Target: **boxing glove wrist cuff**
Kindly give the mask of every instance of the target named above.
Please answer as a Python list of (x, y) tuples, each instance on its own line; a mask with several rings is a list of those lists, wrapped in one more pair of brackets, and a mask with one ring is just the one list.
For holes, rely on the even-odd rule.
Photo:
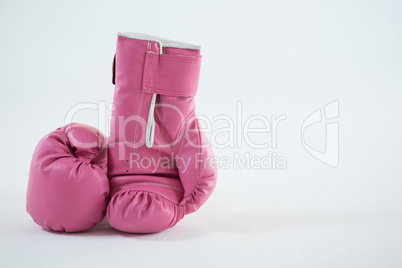
[(117, 35), (132, 39), (146, 40), (158, 43), (159, 53), (148, 49), (145, 56), (144, 67), (142, 78), (142, 91), (153, 94), (149, 109), (146, 133), (146, 145), (149, 149), (153, 145), (155, 128), (154, 113), (155, 105), (157, 94), (181, 97), (191, 97), (196, 95), (201, 67), (201, 55), (163, 54), (163, 48), (173, 48), (199, 50), (200, 46), (193, 45), (186, 43), (174, 41), (153, 36), (136, 33), (121, 32)]
[(201, 46), (172, 40), (164, 38), (154, 36), (140, 33), (124, 32), (120, 32), (119, 31), (118, 36), (128, 37), (127, 38), (142, 40), (158, 42), (159, 43), (161, 47), (170, 47), (174, 48), (191, 49), (200, 50)]

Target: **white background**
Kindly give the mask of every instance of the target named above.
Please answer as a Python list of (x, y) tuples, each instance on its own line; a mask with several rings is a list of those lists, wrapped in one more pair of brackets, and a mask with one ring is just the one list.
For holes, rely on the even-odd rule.
[[(90, 1), (4, 1), (0, 2), (1, 167), (0, 267), (117, 267), (128, 264), (132, 267), (156, 266), (181, 267), (344, 267), (401, 267), (402, 263), (401, 127), (402, 105), (402, 5), (400, 1)], [(242, 169), (219, 169), (218, 186), (208, 203), (196, 213), (185, 217), (177, 226), (161, 233), (148, 235), (125, 234), (111, 229), (106, 221), (86, 233), (68, 234), (47, 232), (35, 224), (25, 210), (25, 197), (30, 160), (36, 144), (42, 136), (64, 124), (64, 117), (70, 108), (81, 102), (112, 102), (111, 68), (118, 31), (140, 32), (202, 45), (203, 62), (200, 85), (196, 99), (198, 113), (210, 118), (224, 114), (235, 118), (237, 101), (242, 102), (244, 120), (256, 113), (267, 117), (284, 115), (288, 118), (278, 125), (278, 148), (254, 149), (246, 145), (214, 150), (217, 157), (233, 157), (234, 153), (264, 156), (269, 150), (287, 158), (286, 170)], [(301, 125), (309, 114), (335, 100), (339, 100), (339, 165), (336, 169), (319, 161), (306, 152), (301, 143)], [(325, 123), (305, 132), (312, 147), (324, 147)], [(75, 121), (98, 126), (98, 112), (89, 110), (76, 115)], [(270, 134), (255, 134), (255, 141), (269, 141)], [(214, 130), (224, 125), (220, 122), (212, 122)]]

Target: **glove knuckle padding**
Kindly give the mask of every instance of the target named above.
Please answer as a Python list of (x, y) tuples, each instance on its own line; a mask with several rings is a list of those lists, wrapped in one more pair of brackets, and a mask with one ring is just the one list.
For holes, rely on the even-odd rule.
[(106, 174), (106, 139), (99, 131), (92, 127), (74, 123), (60, 128), (44, 137), (37, 146), (33, 155), (30, 171), (27, 194), (27, 210), (37, 224), (49, 230), (73, 232), (87, 229), (104, 219), (106, 202), (109, 192), (109, 186)]
[(152, 192), (154, 191), (129, 190), (121, 191), (112, 198), (108, 206), (107, 216), (111, 225), (117, 229), (128, 232), (143, 233), (149, 233), (161, 231), (174, 226), (184, 215), (184, 210), (182, 207), (178, 207), (175, 203), (159, 194)]
[[(140, 233), (151, 233), (161, 231), (173, 226), (185, 215), (185, 207), (177, 205), (183, 197), (183, 190), (179, 180), (164, 177), (148, 175), (129, 175), (127, 176), (120, 176), (114, 177), (111, 181), (111, 188), (113, 189), (110, 195), (110, 200), (107, 211), (107, 216), (110, 224), (116, 229), (127, 232)], [(116, 182), (122, 186), (116, 186)]]

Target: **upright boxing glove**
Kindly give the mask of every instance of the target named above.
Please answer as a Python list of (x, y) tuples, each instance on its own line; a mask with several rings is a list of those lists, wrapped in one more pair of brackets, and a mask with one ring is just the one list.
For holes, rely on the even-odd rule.
[(115, 83), (114, 110), (112, 115), (108, 154), (108, 174), (111, 190), (107, 213), (109, 223), (118, 230), (135, 233), (146, 233), (162, 231), (175, 225), (184, 215), (196, 211), (210, 196), (215, 186), (217, 174), (212, 150), (203, 132), (195, 115), (194, 97), (197, 91), (201, 62), (200, 47), (193, 45), (135, 33), (119, 33), (115, 58), (115, 70), (113, 79)]
[(107, 200), (109, 193), (109, 183), (106, 175), (107, 163), (107, 141), (103, 134), (96, 129), (92, 127), (76, 123), (72, 123), (56, 130), (42, 138), (36, 148), (32, 159), (29, 177), (27, 195), (27, 210), (37, 224), (48, 230), (72, 232), (83, 231), (102, 221), (105, 216)]

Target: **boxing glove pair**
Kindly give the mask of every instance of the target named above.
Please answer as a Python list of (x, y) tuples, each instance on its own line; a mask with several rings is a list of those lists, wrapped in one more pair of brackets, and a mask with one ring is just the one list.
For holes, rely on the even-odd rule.
[(135, 233), (147, 233), (158, 232), (172, 227), (186, 215), (199, 209), (207, 200), (215, 187), (217, 174), (212, 149), (202, 130), (195, 114), (194, 97), (197, 91), (201, 62), (200, 47), (193, 45), (141, 34), (129, 33), (119, 33), (113, 69), (113, 81), (115, 88), (109, 140), (94, 127), (73, 123), (60, 128), (44, 137), (37, 146), (33, 155), (29, 177), (27, 195), (27, 210), (37, 224), (49, 230), (72, 232), (83, 231), (102, 221), (106, 215), (111, 226), (121, 231)]

